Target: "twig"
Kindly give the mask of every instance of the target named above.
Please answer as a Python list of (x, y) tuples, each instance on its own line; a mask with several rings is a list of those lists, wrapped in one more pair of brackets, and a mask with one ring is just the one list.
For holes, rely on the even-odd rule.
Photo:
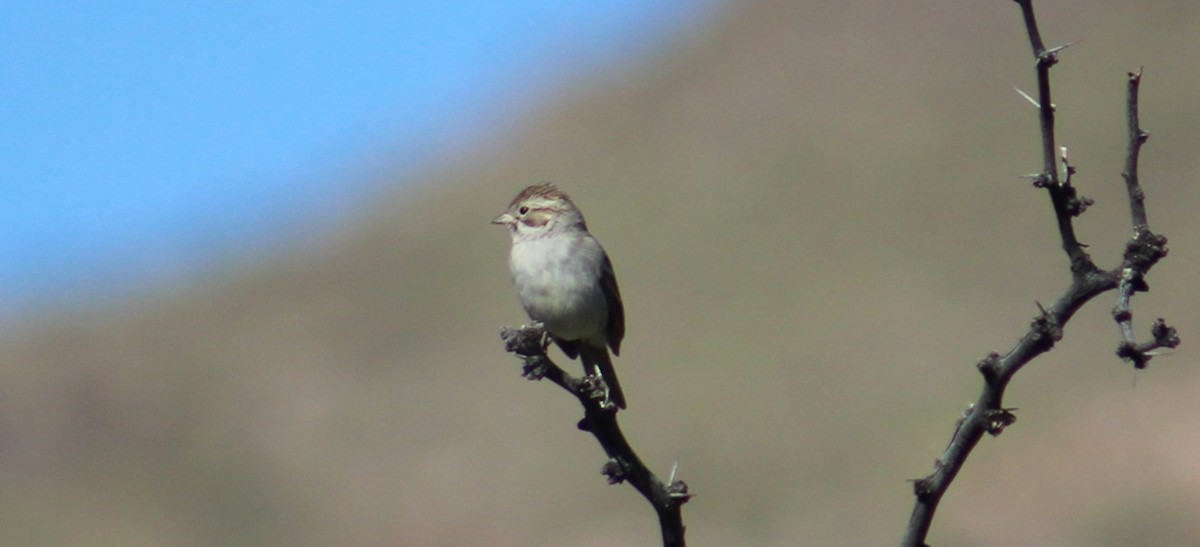
[(1015, 0), (1020, 5), (1036, 62), (1038, 97), (1036, 104), (1039, 110), (1041, 127), (1043, 158), (1044, 163), (1042, 172), (1033, 185), (1048, 189), (1054, 207), (1063, 247), (1069, 258), (1073, 274), (1077, 277), (1090, 275), (1096, 268), (1075, 236), (1072, 218), (1079, 215), (1086, 207), (1077, 196), (1075, 190), (1067, 180), (1060, 179), (1056, 158), (1055, 135), (1055, 106), (1052, 102), (1049, 71), (1058, 61), (1058, 55), (1068, 44), (1047, 50), (1043, 44), (1034, 13), (1031, 0)]
[(653, 506), (658, 516), (664, 547), (685, 547), (681, 506), (691, 498), (686, 483), (672, 476), (668, 484), (661, 481), (639, 458), (623, 435), (617, 420), (617, 413), (613, 405), (607, 404), (604, 389), (589, 378), (577, 378), (567, 373), (545, 355), (545, 332), (539, 325), (514, 329), (505, 327), (501, 332), (507, 351), (514, 353), (523, 360), (523, 375), (532, 380), (547, 378), (576, 397), (584, 408), (584, 417), (578, 424), (579, 429), (592, 433), (610, 458), (602, 470), (612, 485), (627, 481)]
[(1144, 195), (1138, 179), (1138, 166), (1141, 147), (1151, 135), (1140, 128), (1138, 101), (1139, 91), (1142, 74), (1142, 67), (1137, 70), (1128, 73), (1127, 94), (1127, 121), (1129, 141), (1125, 166), (1123, 173), (1129, 195), (1131, 206), (1132, 223), (1136, 233), (1147, 229), (1147, 216), (1144, 205)]
[(1127, 245), (1122, 266), (1119, 272), (1118, 298), (1112, 314), (1123, 338), (1116, 353), (1123, 359), (1131, 361), (1137, 369), (1142, 369), (1146, 367), (1155, 349), (1177, 347), (1180, 341), (1174, 328), (1167, 326), (1161, 317), (1157, 320), (1151, 330), (1154, 341), (1138, 344), (1133, 333), (1131, 301), (1133, 293), (1149, 290), (1144, 278), (1149, 269), (1159, 260), (1167, 255), (1167, 238), (1153, 233), (1149, 228), (1144, 202), (1145, 197), (1138, 178), (1138, 164), (1141, 147), (1151, 135), (1141, 129), (1138, 112), (1138, 94), (1142, 73), (1140, 67), (1137, 71), (1128, 73), (1128, 92), (1127, 114), (1129, 138), (1128, 151), (1123, 175), (1129, 196), (1134, 237)]
[(902, 546), (923, 546), (939, 502), (973, 450), (985, 433), (997, 436), (1017, 420), (1011, 409), (1004, 408), (1002, 402), (1009, 381), (1022, 367), (1039, 355), (1051, 349), (1062, 336), (1063, 328), (1077, 310), (1097, 295), (1118, 288), (1118, 303), (1114, 313), (1122, 332), (1122, 343), (1117, 353), (1140, 369), (1144, 367), (1154, 349), (1179, 345), (1174, 329), (1159, 320), (1152, 329), (1155, 341), (1138, 345), (1133, 339), (1129, 299), (1133, 292), (1145, 290), (1144, 276), (1157, 260), (1166, 255), (1166, 238), (1152, 234), (1146, 223), (1143, 193), (1137, 181), (1137, 154), (1147, 135), (1137, 124), (1137, 90), (1140, 72), (1131, 76), (1128, 102), (1131, 139), (1125, 174), (1130, 196), (1135, 236), (1128, 246), (1122, 264), (1109, 272), (1098, 269), (1075, 236), (1072, 219), (1085, 211), (1091, 200), (1079, 197), (1070, 182), (1075, 169), (1067, 162), (1065, 148), (1062, 153), (1063, 168), (1060, 175), (1055, 152), (1054, 107), (1051, 101), (1049, 70), (1057, 61), (1057, 54), (1062, 48), (1045, 50), (1030, 0), (1014, 0), (1020, 5), (1034, 56), (1037, 60), (1038, 100), (1030, 100), (1039, 108), (1044, 166), (1042, 172), (1034, 175), (1034, 185), (1047, 189), (1053, 205), (1063, 247), (1070, 261), (1072, 283), (1061, 297), (1048, 309), (1043, 308), (1019, 342), (1004, 357), (994, 351), (976, 365), (985, 379), (982, 393), (957, 422), (949, 445), (935, 462), (934, 471), (926, 477), (913, 481), (916, 500)]

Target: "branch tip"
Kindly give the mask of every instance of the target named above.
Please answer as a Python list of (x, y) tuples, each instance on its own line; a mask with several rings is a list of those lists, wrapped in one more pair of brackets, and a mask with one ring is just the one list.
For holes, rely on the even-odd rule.
[(1163, 318), (1157, 318), (1151, 329), (1152, 335), (1155, 339), (1156, 343), (1161, 347), (1168, 348), (1176, 348), (1181, 342), (1176, 329), (1167, 325)]

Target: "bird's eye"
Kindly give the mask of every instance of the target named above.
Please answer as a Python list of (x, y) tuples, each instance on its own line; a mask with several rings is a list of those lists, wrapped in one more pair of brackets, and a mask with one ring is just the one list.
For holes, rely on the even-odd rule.
[(529, 211), (529, 207), (525, 206), (523, 206), (518, 209), (518, 211), (520, 215), (524, 215), (528, 213)]

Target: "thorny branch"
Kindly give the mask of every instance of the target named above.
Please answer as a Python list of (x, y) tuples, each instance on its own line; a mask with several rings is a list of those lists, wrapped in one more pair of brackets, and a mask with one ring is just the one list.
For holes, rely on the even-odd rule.
[(1154, 351), (1161, 348), (1175, 348), (1180, 342), (1174, 328), (1168, 327), (1160, 317), (1151, 328), (1153, 341), (1139, 344), (1135, 338), (1132, 325), (1132, 312), (1130, 303), (1133, 293), (1149, 290), (1143, 278), (1149, 268), (1167, 254), (1166, 238), (1150, 232), (1144, 202), (1144, 193), (1140, 185), (1137, 169), (1141, 147), (1151, 135), (1141, 129), (1138, 113), (1138, 94), (1142, 73), (1141, 68), (1128, 74), (1127, 111), (1129, 142), (1125, 168), (1123, 173), (1129, 196), (1134, 237), (1127, 246), (1124, 258), (1124, 266), (1120, 272), (1117, 301), (1112, 314), (1120, 329), (1122, 341), (1117, 351), (1118, 355), (1133, 362), (1137, 369), (1145, 368)]
[(1156, 349), (1176, 347), (1180, 342), (1175, 330), (1159, 319), (1150, 330), (1154, 341), (1139, 344), (1134, 338), (1129, 301), (1134, 293), (1149, 290), (1143, 278), (1151, 267), (1167, 253), (1166, 238), (1149, 231), (1142, 192), (1137, 175), (1138, 153), (1149, 134), (1140, 129), (1137, 111), (1137, 95), (1141, 72), (1130, 73), (1128, 91), (1128, 114), (1130, 139), (1124, 176), (1130, 199), (1134, 236), (1128, 244), (1121, 264), (1108, 272), (1097, 268), (1074, 233), (1073, 218), (1082, 214), (1091, 201), (1078, 196), (1070, 180), (1074, 172), (1063, 151), (1061, 172), (1055, 146), (1054, 117), (1049, 72), (1063, 47), (1046, 49), (1039, 32), (1031, 0), (1015, 0), (1020, 6), (1036, 62), (1038, 97), (1035, 103), (1039, 111), (1044, 165), (1041, 172), (1033, 175), (1034, 186), (1046, 189), (1052, 202), (1063, 247), (1070, 262), (1072, 282), (1063, 295), (1048, 308), (1042, 308), (1027, 332), (1007, 354), (991, 353), (976, 365), (985, 379), (982, 393), (957, 422), (950, 443), (936, 462), (933, 473), (914, 481), (915, 504), (902, 545), (915, 547), (924, 545), (938, 504), (970, 454), (985, 433), (996, 436), (1017, 420), (1013, 409), (1003, 407), (1003, 397), (1010, 379), (1032, 359), (1051, 349), (1062, 336), (1064, 326), (1079, 308), (1101, 293), (1117, 288), (1118, 296), (1113, 314), (1123, 339), (1116, 353), (1139, 369), (1145, 367)]
[(506, 344), (506, 350), (515, 354), (523, 360), (523, 376), (532, 380), (548, 379), (576, 397), (584, 408), (584, 417), (578, 424), (579, 429), (589, 432), (599, 441), (609, 458), (602, 470), (612, 485), (627, 481), (654, 507), (659, 519), (664, 547), (685, 547), (681, 506), (691, 498), (685, 483), (672, 477), (665, 483), (649, 470), (624, 437), (617, 420), (617, 411), (611, 403), (607, 404), (604, 386), (597, 383), (597, 378), (591, 377), (577, 378), (567, 373), (545, 355), (545, 333), (541, 326), (536, 324), (515, 329), (505, 327), (500, 333)]

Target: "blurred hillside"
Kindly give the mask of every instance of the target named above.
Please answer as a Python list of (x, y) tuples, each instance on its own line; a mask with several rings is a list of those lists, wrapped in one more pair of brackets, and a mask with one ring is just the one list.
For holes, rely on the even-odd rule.
[[(580, 410), (559, 388), (521, 380), (517, 361), (503, 352), (498, 329), (525, 320), (506, 277), (507, 235), (487, 223), (525, 183), (550, 179), (572, 194), (614, 260), (626, 304), (628, 333), (618, 365), (630, 404), (621, 421), (643, 458), (662, 474), (675, 462), (697, 496), (684, 511), (691, 545), (891, 545), (900, 539), (912, 504), (908, 479), (927, 473), (981, 382), (973, 364), (990, 350), (1006, 351), (1024, 331), (1039, 302), (1053, 301), (1070, 281), (1046, 197), (1018, 176), (1040, 168), (1036, 113), (1012, 88), (1033, 89), (1033, 63), (1017, 6), (1005, 1), (899, 3), (867, 0), (841, 3), (759, 2), (729, 5), (721, 19), (641, 65), (571, 83), (543, 111), (430, 173), (394, 172), (396, 189), (337, 232), (227, 268), (192, 286), (10, 327), (0, 340), (0, 545), (654, 545), (659, 537), (653, 513), (631, 488), (605, 486), (596, 442), (574, 429)], [(1130, 233), (1122, 183), (1125, 71), (1145, 65), (1141, 119), (1153, 136), (1143, 151), (1141, 173), (1153, 228), (1171, 238), (1171, 254), (1151, 275), (1152, 292), (1135, 298), (1135, 319), (1143, 337), (1155, 316), (1179, 328), (1185, 346), (1136, 375), (1116, 358), (1111, 294), (1102, 296), (1075, 317), (1058, 348), (1016, 376), (1005, 403), (1019, 408), (1017, 425), (982, 443), (941, 506), (930, 537), (934, 545), (1200, 545), (1200, 432), (1197, 285), (1187, 272), (1200, 268), (1198, 196), (1200, 4), (1186, 0), (1141, 3), (1074, 0), (1037, 5), (1047, 43), (1075, 42), (1052, 73), (1061, 144), (1068, 145), (1082, 193), (1098, 201), (1077, 224), (1098, 263), (1111, 268)]]

